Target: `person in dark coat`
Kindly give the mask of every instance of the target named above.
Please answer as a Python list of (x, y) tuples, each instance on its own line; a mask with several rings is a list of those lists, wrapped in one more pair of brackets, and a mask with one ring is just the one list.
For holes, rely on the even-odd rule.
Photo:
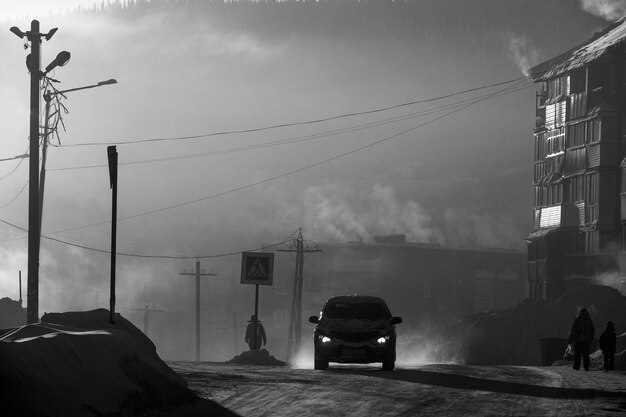
[(569, 336), (569, 343), (573, 345), (574, 353), (574, 364), (573, 369), (578, 370), (580, 369), (581, 359), (585, 370), (589, 371), (590, 361), (589, 352), (590, 344), (593, 339), (595, 331), (593, 323), (589, 313), (586, 308), (582, 308), (572, 324)]
[(617, 341), (614, 325), (612, 321), (608, 321), (606, 328), (599, 338), (599, 346), (603, 354), (604, 360), (604, 371), (606, 372), (614, 369), (614, 363), (616, 348), (616, 339)]
[[(248, 343), (250, 350), (259, 350), (261, 346), (261, 342), (265, 347), (266, 341), (266, 336), (264, 328), (260, 321), (258, 320), (256, 315), (252, 315), (246, 330), (245, 342)], [(255, 335), (255, 330), (256, 332), (256, 338)]]

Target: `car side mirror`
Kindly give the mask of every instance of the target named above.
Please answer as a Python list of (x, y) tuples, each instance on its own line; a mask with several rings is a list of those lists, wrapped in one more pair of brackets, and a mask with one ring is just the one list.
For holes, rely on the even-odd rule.
[(317, 324), (319, 323), (319, 319), (318, 316), (310, 316), (309, 318), (309, 322), (312, 323)]
[(398, 324), (402, 323), (402, 318), (400, 317), (392, 317), (391, 322), (392, 325)]

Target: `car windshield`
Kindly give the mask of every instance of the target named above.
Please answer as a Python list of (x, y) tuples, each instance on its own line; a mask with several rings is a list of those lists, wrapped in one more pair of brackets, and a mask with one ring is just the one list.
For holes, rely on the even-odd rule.
[(383, 305), (379, 303), (343, 303), (339, 302), (330, 304), (327, 307), (324, 315), (329, 318), (336, 319), (353, 319), (376, 320), (380, 320), (385, 318), (385, 315)]

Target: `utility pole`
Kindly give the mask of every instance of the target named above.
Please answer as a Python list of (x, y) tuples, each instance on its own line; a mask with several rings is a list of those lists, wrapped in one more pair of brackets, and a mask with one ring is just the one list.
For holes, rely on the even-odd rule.
[(41, 62), (41, 38), (39, 21), (32, 19), (30, 32), (26, 34), (31, 46), (30, 63), (30, 111), (29, 166), (29, 187), (28, 266), (27, 289), (27, 324), (37, 323), (39, 319), (38, 305), (39, 295), (39, 226), (40, 222), (39, 207), (39, 135)]
[(178, 275), (188, 275), (196, 277), (196, 338), (196, 362), (200, 361), (200, 276), (217, 276), (217, 274), (200, 272), (200, 263), (199, 258), (197, 258), (195, 271), (188, 272), (184, 271)]
[(28, 266), (27, 289), (27, 324), (37, 323), (39, 319), (38, 303), (39, 299), (39, 261), (40, 229), (39, 166), (39, 140), (40, 136), (39, 127), (40, 83), (47, 73), (58, 66), (64, 66), (70, 59), (70, 53), (66, 51), (59, 53), (56, 59), (46, 67), (45, 72), (41, 72), (41, 49), (42, 37), (49, 41), (59, 28), (53, 28), (47, 33), (40, 33), (40, 22), (32, 19), (30, 31), (25, 33), (15, 26), (11, 27), (10, 31), (22, 39), (26, 38), (30, 43), (25, 45), (26, 50), (29, 46), (32, 52), (27, 56), (26, 63), (27, 68), (30, 73), (30, 103), (29, 136), (29, 202), (28, 225)]
[(294, 277), (294, 282), (292, 296), (291, 316), (290, 318), (288, 342), (287, 355), (287, 362), (290, 362), (294, 354), (299, 351), (301, 343), (302, 313), (303, 268), (304, 264), (304, 254), (311, 252), (322, 252), (317, 247), (311, 248), (305, 245), (301, 229), (300, 228), (297, 238), (291, 240), (288, 249), (278, 249), (278, 252), (296, 252), (296, 267)]
[(146, 304), (144, 309), (130, 309), (133, 311), (143, 311), (144, 313), (143, 333), (148, 337), (149, 312), (163, 312), (163, 310), (155, 309), (150, 309), (148, 305)]

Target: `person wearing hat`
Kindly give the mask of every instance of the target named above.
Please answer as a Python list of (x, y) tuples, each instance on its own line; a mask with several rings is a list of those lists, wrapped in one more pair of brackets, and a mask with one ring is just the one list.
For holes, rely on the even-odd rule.
[(604, 360), (604, 371), (606, 372), (614, 369), (614, 363), (616, 348), (616, 335), (614, 325), (612, 321), (608, 321), (606, 328), (602, 334), (599, 339), (599, 346), (603, 354)]
[(259, 350), (261, 346), (261, 341), (264, 347), (266, 342), (266, 336), (264, 328), (259, 319), (258, 320), (256, 315), (252, 315), (249, 321), (246, 331), (245, 341), (249, 346), (250, 350)]

